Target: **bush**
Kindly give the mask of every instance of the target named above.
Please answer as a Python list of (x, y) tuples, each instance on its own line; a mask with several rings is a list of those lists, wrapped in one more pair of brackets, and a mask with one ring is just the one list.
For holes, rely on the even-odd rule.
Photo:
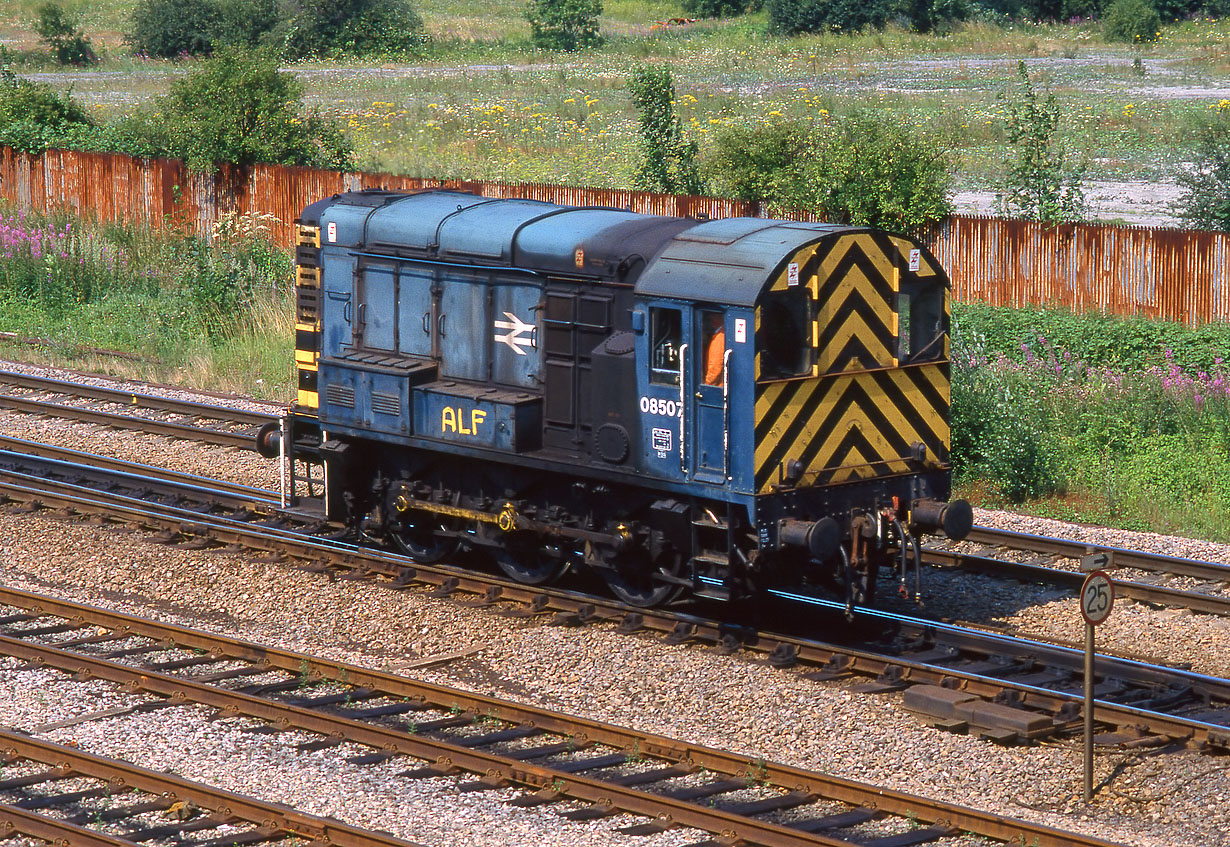
[(636, 188), (675, 194), (701, 194), (704, 189), (697, 163), (698, 148), (696, 142), (686, 140), (674, 109), (675, 90), (669, 69), (644, 66), (635, 70), (627, 83), (637, 112), (642, 160), (635, 179)]
[(271, 245), (261, 216), (226, 216), (209, 240), (136, 223), (99, 223), (58, 215), (48, 217), (0, 210), (0, 321), (7, 329), (64, 343), (124, 350), (164, 362), (163, 379), (178, 375), (213, 383), (220, 374), (201, 372), (218, 366), (218, 356), (235, 363), (228, 382), (260, 391), (261, 379), (285, 385), (293, 374), (288, 365), (264, 365), (264, 352), (252, 350), (256, 334), (274, 329), (277, 337), (259, 347), (279, 350), (282, 362), (293, 339), (292, 258), (287, 252)]
[(218, 46), (256, 47), (269, 41), (279, 22), (279, 0), (216, 0), (217, 15), (211, 37), (212, 44)]
[(598, 20), (602, 12), (602, 0), (530, 0), (525, 13), (531, 28), (531, 42), (537, 48), (573, 51), (584, 48), (600, 46), (602, 42)]
[(22, 151), (37, 153), (56, 143), (67, 133), (78, 131), (88, 132), (94, 130), (94, 123), (82, 105), (69, 97), (61, 96), (47, 85), (20, 78), (5, 68), (0, 74), (0, 145), (6, 145)]
[(400, 57), (421, 53), (428, 43), (422, 20), (406, 0), (289, 0), (288, 10), (274, 38), (282, 45), (285, 55), (295, 58), (348, 55)]
[(1109, 41), (1132, 42), (1154, 42), (1159, 38), (1162, 23), (1160, 15), (1150, 0), (1112, 0), (1103, 17), (1103, 35)]
[(891, 0), (768, 0), (767, 5), (771, 31), (778, 34), (792, 35), (802, 33), (825, 32), (854, 33), (868, 28), (881, 29), (896, 10)]
[(741, 15), (748, 11), (749, 3), (745, 0), (682, 0), (682, 6), (686, 14), (700, 18), (723, 18)]
[(94, 63), (98, 60), (89, 40), (78, 26), (76, 20), (69, 16), (57, 3), (45, 3), (38, 8), (38, 19), (35, 25), (35, 30), (42, 42), (48, 46), (57, 62), (62, 65), (84, 65)]
[(1145, 320), (1074, 314), (1057, 309), (1014, 309), (961, 303), (954, 311), (952, 409), (953, 465), (958, 482), (975, 490), (988, 485), (997, 496), (1013, 501), (1071, 495), (1071, 500), (1051, 500), (1041, 508), (1067, 518), (1155, 530), (1196, 531), (1225, 539), (1230, 509), (1230, 377), (1222, 356), (1230, 344), (1230, 329), (1214, 326), (1191, 328)]
[(968, 19), (973, 11), (968, 0), (908, 0), (904, 7), (909, 17), (911, 25), (916, 31), (924, 33), (950, 31), (955, 23)]
[(810, 212), (829, 222), (879, 227), (900, 232), (914, 232), (948, 214), (951, 171), (948, 146), (937, 138), (924, 136), (909, 125), (890, 116), (869, 111), (859, 111), (835, 121), (812, 124), (788, 122), (728, 130), (718, 135), (714, 154), (708, 163), (713, 182), (722, 192), (741, 199), (765, 202), (773, 214), (786, 214), (800, 210)]
[(1061, 111), (1055, 96), (1049, 93), (1045, 99), (1039, 98), (1028, 75), (1024, 61), (1018, 63), (1019, 90), (1016, 96), (1000, 95), (999, 99), (1005, 102), (1008, 140), (1014, 155), (997, 201), (1003, 213), (1051, 224), (1078, 220), (1085, 216), (1086, 205), (1081, 185), (1085, 166), (1069, 164), (1067, 150), (1057, 137)]
[(192, 55), (207, 54), (213, 49), (221, 18), (221, 13), (217, 4), (208, 0), (141, 0), (131, 14), (125, 40), (138, 53), (153, 57), (173, 58), (185, 54)]
[(1211, 324), (1193, 328), (1181, 324), (1140, 317), (1130, 318), (1092, 314), (1078, 315), (1061, 308), (998, 307), (975, 303), (954, 303), (954, 319), (961, 330), (980, 338), (989, 357), (1003, 356), (1017, 362), (1026, 363), (1030, 356), (1059, 364), (1066, 362), (1061, 351), (1091, 367), (1136, 372), (1167, 365), (1166, 352), (1192, 374), (1213, 373), (1219, 366), (1218, 359), (1230, 357), (1230, 327)]
[(290, 74), (279, 71), (276, 57), (269, 51), (247, 53), (227, 47), (190, 74), (173, 83), (169, 94), (158, 102), (158, 120), (164, 129), (165, 155), (184, 159), (194, 169), (211, 171), (220, 163), (246, 165), (259, 162), (340, 169), (352, 166), (352, 154), (337, 125), (321, 117), (316, 111), (305, 112), (302, 100), (304, 86)]
[(800, 196), (807, 189), (803, 163), (812, 158), (811, 135), (807, 125), (801, 122), (780, 121), (750, 126), (733, 125), (720, 131), (706, 167), (713, 185), (720, 194), (742, 200), (803, 208)]
[(1230, 231), (1230, 102), (1223, 99), (1217, 107), (1217, 113), (1203, 124), (1196, 134), (1192, 167), (1179, 172), (1175, 181), (1188, 191), (1178, 202), (1178, 211), (1186, 223), (1195, 228)]

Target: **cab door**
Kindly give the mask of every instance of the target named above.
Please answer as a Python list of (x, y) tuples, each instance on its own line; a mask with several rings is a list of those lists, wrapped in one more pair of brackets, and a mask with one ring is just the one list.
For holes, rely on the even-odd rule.
[(689, 383), (685, 394), (692, 409), (687, 421), (691, 472), (694, 478), (703, 481), (724, 483), (727, 475), (729, 446), (728, 425), (730, 350), (727, 333), (725, 310), (718, 308), (698, 308), (692, 311), (691, 343), (696, 353), (687, 364), (685, 376)]
[(357, 280), (357, 291), (355, 301), (359, 304), (355, 331), (356, 339), (363, 348), (383, 352), (391, 352), (396, 349), (397, 303), (396, 269), (394, 265), (377, 264), (373, 263), (365, 266)]

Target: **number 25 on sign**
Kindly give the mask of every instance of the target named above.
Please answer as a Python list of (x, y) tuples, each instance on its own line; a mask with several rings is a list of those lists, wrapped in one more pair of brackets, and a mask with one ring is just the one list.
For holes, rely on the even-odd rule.
[(1098, 570), (1089, 574), (1084, 581), (1081, 591), (1081, 612), (1086, 621), (1091, 625), (1097, 625), (1103, 623), (1109, 615), (1114, 603), (1114, 594), (1113, 585), (1108, 575), (1104, 571)]

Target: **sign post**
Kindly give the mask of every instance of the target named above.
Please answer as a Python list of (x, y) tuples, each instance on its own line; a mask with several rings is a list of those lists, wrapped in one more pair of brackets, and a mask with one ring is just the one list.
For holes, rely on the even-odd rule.
[(1094, 628), (1108, 618), (1114, 602), (1114, 586), (1109, 576), (1103, 570), (1092, 570), (1083, 582), (1080, 595), (1081, 613), (1085, 620), (1084, 697), (1084, 800), (1089, 803), (1093, 797), (1093, 745), (1094, 681)]

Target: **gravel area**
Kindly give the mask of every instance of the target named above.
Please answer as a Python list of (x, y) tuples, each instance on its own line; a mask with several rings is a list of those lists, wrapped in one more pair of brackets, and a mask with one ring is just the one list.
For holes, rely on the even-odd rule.
[[(1097, 774), (1105, 783), (1092, 808), (1082, 803), (1080, 741), (1007, 748), (926, 728), (901, 708), (901, 694), (868, 695), (733, 656), (687, 645), (672, 647), (650, 637), (619, 635), (607, 627), (553, 628), (370, 584), (341, 581), (218, 551), (190, 551), (153, 545), (144, 536), (43, 516), (0, 512), (0, 572), (7, 583), (397, 672), (411, 659), (478, 647), (471, 657), (432, 669), (405, 672), (436, 682), (554, 708), (810, 768), (1142, 846), (1222, 844), (1230, 827), (1230, 776), (1223, 761), (1187, 752), (1105, 751), (1098, 757)], [(697, 835), (676, 830), (642, 841), (614, 833), (622, 819), (559, 825), (554, 808), (514, 809), (501, 802), (511, 792), (484, 792), (457, 799), (444, 780), (409, 781), (395, 777), (397, 762), (376, 768), (347, 765), (337, 751), (297, 752), (290, 737), (247, 733), (241, 720), (213, 721), (187, 706), (169, 720), (170, 710), (59, 729), (50, 736), (241, 791), (430, 843), (511, 845), (688, 843)], [(928, 573), (928, 612), (1069, 641), (1083, 635), (1075, 602), (1051, 589)], [(89, 436), (79, 427), (9, 415), (0, 417), (0, 432), (111, 452), (152, 463), (269, 486), (273, 467), (252, 455), (122, 433)], [(1099, 632), (1099, 643), (1119, 651), (1181, 661), (1218, 675), (1230, 675), (1225, 621), (1125, 604)], [(16, 670), (14, 662), (0, 662), (0, 721), (23, 729), (123, 702), (126, 696), (97, 683), (66, 684), (58, 674)], [(1230, 549), (1157, 536), (1087, 528), (1002, 513), (977, 513), (980, 523), (1230, 562)], [(235, 473), (239, 458), (254, 462), (254, 471)]]

